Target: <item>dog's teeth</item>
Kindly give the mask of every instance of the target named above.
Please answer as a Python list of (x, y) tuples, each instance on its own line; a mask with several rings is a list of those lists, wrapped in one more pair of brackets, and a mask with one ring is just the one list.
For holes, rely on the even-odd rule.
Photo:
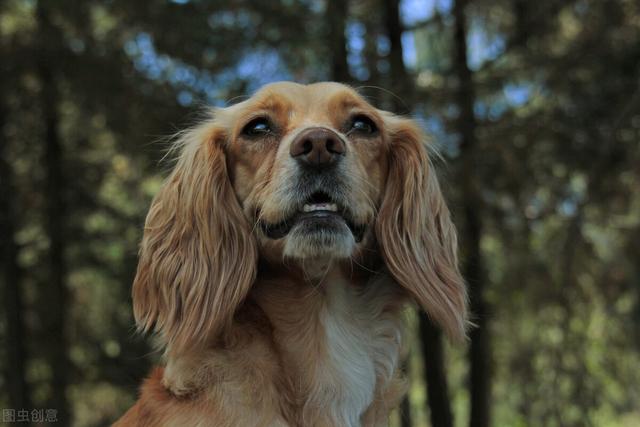
[(304, 212), (323, 211), (328, 211), (337, 212), (337, 205), (334, 203), (318, 203), (314, 204), (306, 204), (302, 207)]

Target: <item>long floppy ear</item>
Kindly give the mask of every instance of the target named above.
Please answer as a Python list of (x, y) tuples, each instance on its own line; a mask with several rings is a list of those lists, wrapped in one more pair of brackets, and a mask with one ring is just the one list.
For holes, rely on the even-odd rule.
[(182, 151), (176, 166), (153, 201), (146, 220), (137, 272), (133, 286), (134, 315), (139, 328), (145, 332), (155, 328), (169, 352), (181, 352), (188, 348), (199, 345), (220, 334), (231, 321), (235, 311), (246, 296), (255, 278), (257, 251), (248, 221), (244, 217), (229, 180), (223, 147), (224, 133), (210, 122), (184, 133), (178, 142)]
[(466, 333), (467, 299), (465, 285), (457, 267), (457, 236), (427, 152), (424, 135), (413, 121), (389, 115), (386, 123), (390, 127), (389, 172), (385, 192), (376, 227), (376, 234), (387, 268), (399, 284), (405, 288), (427, 313), (453, 339), (462, 340)]

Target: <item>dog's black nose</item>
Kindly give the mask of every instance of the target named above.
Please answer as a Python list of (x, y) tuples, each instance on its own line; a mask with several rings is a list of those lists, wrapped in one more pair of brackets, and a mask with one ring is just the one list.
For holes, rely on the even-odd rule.
[(301, 132), (292, 143), (290, 149), (290, 155), (303, 164), (316, 167), (322, 167), (330, 165), (336, 162), (344, 155), (346, 150), (345, 143), (339, 135), (329, 129), (323, 128), (312, 128)]

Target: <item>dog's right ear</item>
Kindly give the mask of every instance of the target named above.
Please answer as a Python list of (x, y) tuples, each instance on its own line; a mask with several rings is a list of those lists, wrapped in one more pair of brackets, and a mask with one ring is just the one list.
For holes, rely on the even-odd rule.
[(207, 341), (220, 335), (230, 323), (237, 308), (245, 298), (255, 279), (257, 259), (257, 247), (248, 221), (243, 214), (229, 180), (224, 150), (225, 132), (210, 121), (189, 131), (178, 140), (181, 152), (176, 166), (153, 201), (146, 220), (137, 272), (133, 286), (134, 313), (139, 329), (144, 331), (155, 330), (170, 353), (178, 353), (188, 348), (201, 345)]

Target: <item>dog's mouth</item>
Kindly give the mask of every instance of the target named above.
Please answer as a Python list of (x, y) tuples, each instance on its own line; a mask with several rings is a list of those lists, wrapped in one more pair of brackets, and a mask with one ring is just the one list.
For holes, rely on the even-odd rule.
[(260, 225), (264, 233), (268, 238), (275, 239), (279, 239), (284, 237), (296, 226), (303, 227), (303, 232), (307, 233), (326, 232), (324, 233), (338, 232), (346, 226), (351, 232), (357, 242), (362, 240), (365, 230), (365, 226), (356, 224), (353, 220), (349, 210), (345, 205), (336, 200), (326, 193), (321, 191), (316, 191), (309, 196), (299, 207), (295, 213), (280, 223), (272, 224), (261, 222)]

